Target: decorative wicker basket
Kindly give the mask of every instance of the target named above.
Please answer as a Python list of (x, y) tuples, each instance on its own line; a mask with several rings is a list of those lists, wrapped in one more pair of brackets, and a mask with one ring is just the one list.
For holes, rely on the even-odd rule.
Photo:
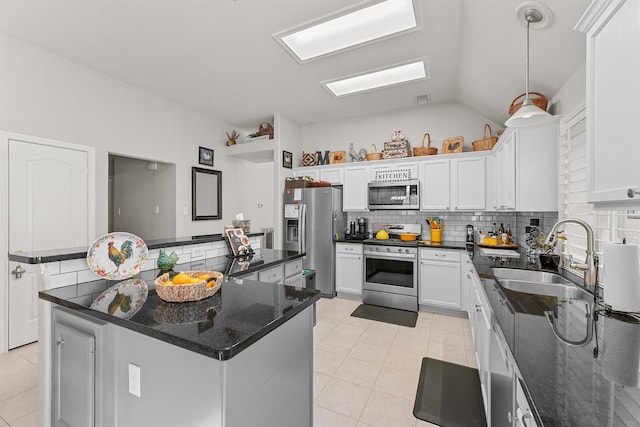
[(169, 302), (177, 302), (198, 301), (212, 296), (221, 288), (224, 274), (216, 271), (188, 271), (184, 273), (193, 278), (206, 274), (215, 279), (215, 285), (211, 287), (207, 287), (207, 281), (202, 281), (197, 283), (180, 285), (165, 285), (169, 280), (169, 272), (158, 277), (155, 281), (156, 294), (163, 300)]
[[(548, 101), (546, 97), (542, 94), (538, 92), (529, 92), (530, 99), (536, 106), (544, 111), (547, 109)], [(520, 99), (525, 97), (527, 93), (524, 93), (514, 98), (510, 105), (509, 110), (509, 114), (510, 116), (520, 109), (523, 104), (524, 100), (520, 101)], [(531, 97), (531, 95), (536, 95), (536, 97)]]
[[(483, 138), (472, 142), (472, 146), (474, 151), (478, 151), (491, 150), (498, 140), (498, 137), (492, 136), (492, 132), (491, 128), (489, 124), (485, 124), (483, 131)], [(487, 134), (487, 129), (488, 131), (488, 137)]]
[(382, 159), (382, 153), (380, 153), (376, 152), (377, 148), (376, 148), (375, 144), (372, 144), (372, 152), (367, 154), (366, 155), (366, 159), (367, 161), (378, 160)]
[[(413, 155), (415, 156), (419, 156), (436, 155), (438, 150), (437, 148), (433, 147), (430, 146), (431, 141), (430, 140), (430, 135), (426, 132), (423, 137), (421, 146), (419, 147), (414, 147), (413, 150)], [(426, 147), (424, 146), (425, 138), (426, 138), (428, 142)]]

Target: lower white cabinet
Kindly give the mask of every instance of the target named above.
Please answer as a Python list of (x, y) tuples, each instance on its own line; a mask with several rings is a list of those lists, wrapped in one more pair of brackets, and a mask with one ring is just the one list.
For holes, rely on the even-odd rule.
[(491, 420), (491, 411), (490, 407), (491, 399), (491, 361), (490, 357), (492, 326), (491, 325), (491, 308), (484, 294), (480, 280), (475, 276), (472, 282), (473, 284), (470, 291), (471, 298), (470, 311), (470, 319), (477, 363), (480, 379), (483, 401), (487, 420)]
[(109, 411), (104, 411), (102, 406), (105, 399), (107, 386), (113, 374), (106, 366), (102, 356), (105, 347), (111, 347), (106, 342), (106, 324), (83, 318), (79, 315), (72, 315), (62, 308), (53, 308), (52, 375), (52, 426), (77, 427), (87, 427), (113, 425)]
[(461, 286), (461, 255), (459, 250), (449, 250), (425, 248), (420, 248), (419, 252), (420, 256), (419, 285), (419, 304), (455, 309), (462, 309)]
[(363, 272), (363, 248), (362, 244), (356, 243), (336, 243), (336, 276), (335, 280), (336, 284), (336, 292), (343, 295), (362, 296)]

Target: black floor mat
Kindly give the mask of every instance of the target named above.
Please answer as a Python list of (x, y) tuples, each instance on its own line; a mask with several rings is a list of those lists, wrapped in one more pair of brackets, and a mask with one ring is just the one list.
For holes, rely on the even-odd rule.
[(395, 309), (366, 304), (361, 304), (352, 312), (351, 316), (363, 318), (371, 320), (383, 322), (409, 327), (415, 327), (417, 321), (418, 315), (416, 312)]
[(486, 422), (478, 370), (464, 366), (429, 358), (423, 358), (414, 408), (414, 416), (422, 420), (445, 427), (486, 427)]

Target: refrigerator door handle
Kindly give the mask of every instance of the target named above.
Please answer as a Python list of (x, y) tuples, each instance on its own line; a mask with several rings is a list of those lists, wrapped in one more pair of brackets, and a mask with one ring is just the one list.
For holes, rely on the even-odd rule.
[(306, 204), (302, 204), (300, 207), (300, 218), (299, 223), (301, 224), (298, 237), (299, 245), (298, 252), (306, 252)]

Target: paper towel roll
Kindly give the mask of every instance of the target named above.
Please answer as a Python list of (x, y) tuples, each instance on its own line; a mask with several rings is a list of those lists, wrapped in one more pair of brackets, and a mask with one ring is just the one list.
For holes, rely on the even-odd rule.
[(603, 276), (604, 298), (604, 303), (610, 306), (613, 310), (629, 312), (636, 312), (640, 311), (640, 250), (638, 245), (613, 243), (604, 245), (603, 250), (603, 265), (604, 271)]

